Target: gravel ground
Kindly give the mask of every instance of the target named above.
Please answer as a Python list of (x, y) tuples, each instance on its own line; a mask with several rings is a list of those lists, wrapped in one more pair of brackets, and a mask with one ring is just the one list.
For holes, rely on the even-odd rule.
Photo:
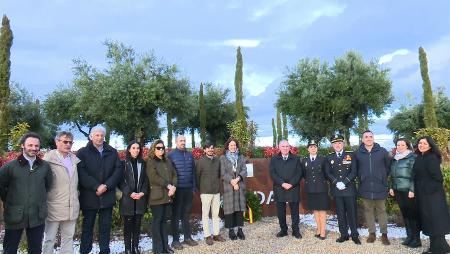
[(181, 254), (204, 253), (210, 254), (213, 253), (243, 253), (250, 254), (277, 253), (281, 254), (296, 253), (378, 253), (421, 253), (427, 249), (429, 244), (428, 240), (422, 240), (424, 247), (415, 249), (408, 248), (401, 245), (402, 239), (396, 239), (390, 238), (391, 245), (385, 247), (378, 238), (374, 244), (365, 243), (366, 237), (360, 237), (362, 245), (357, 245), (350, 241), (343, 243), (336, 243), (335, 241), (340, 235), (335, 232), (328, 232), (327, 240), (320, 240), (314, 237), (314, 229), (301, 223), (301, 227), (302, 239), (296, 239), (291, 235), (281, 238), (275, 236), (279, 229), (278, 222), (275, 217), (268, 217), (261, 220), (254, 224), (245, 224), (244, 231), (247, 240), (240, 240), (232, 241), (228, 239), (228, 235), (226, 230), (222, 229), (222, 235), (228, 240), (223, 243), (214, 242), (211, 246), (207, 245), (205, 241), (201, 240), (199, 246), (191, 247), (186, 246), (184, 249), (175, 252)]

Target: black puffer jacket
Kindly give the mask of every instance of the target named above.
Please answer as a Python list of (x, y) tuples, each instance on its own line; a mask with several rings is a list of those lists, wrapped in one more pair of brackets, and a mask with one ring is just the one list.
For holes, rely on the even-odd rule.
[(359, 149), (354, 152), (356, 163), (352, 163), (352, 167), (356, 167), (359, 181), (358, 195), (363, 198), (374, 200), (379, 200), (386, 199), (388, 194), (388, 185), (387, 176), (389, 175), (390, 167), (390, 162), (391, 160), (387, 151), (378, 144), (375, 143), (370, 152), (365, 148), (364, 143), (360, 145)]

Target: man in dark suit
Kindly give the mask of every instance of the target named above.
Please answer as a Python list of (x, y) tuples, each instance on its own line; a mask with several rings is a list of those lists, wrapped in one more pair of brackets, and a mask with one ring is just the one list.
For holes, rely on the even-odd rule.
[(357, 173), (354, 167), (352, 167), (353, 156), (353, 152), (344, 151), (344, 143), (343, 137), (339, 135), (335, 135), (331, 139), (332, 146), (334, 151), (327, 156), (326, 170), (326, 175), (330, 182), (331, 192), (336, 204), (336, 211), (338, 220), (340, 235), (336, 242), (341, 243), (349, 240), (348, 228), (350, 227), (352, 240), (355, 244), (361, 244), (357, 228), (357, 218), (356, 213), (357, 209), (355, 180)]
[(301, 162), (300, 158), (290, 153), (290, 146), (287, 140), (282, 140), (279, 144), (280, 153), (271, 158), (270, 167), (270, 174), (273, 181), (273, 186), (274, 198), (276, 202), (277, 212), (279, 222), (281, 230), (276, 236), (279, 237), (283, 237), (287, 235), (286, 212), (286, 202), (288, 202), (291, 210), (292, 228), (292, 235), (298, 239), (302, 238), (299, 228), (299, 213), (300, 191), (300, 180), (302, 176)]

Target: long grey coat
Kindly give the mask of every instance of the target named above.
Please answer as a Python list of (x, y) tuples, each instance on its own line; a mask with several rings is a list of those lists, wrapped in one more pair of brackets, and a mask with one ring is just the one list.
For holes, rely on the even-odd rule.
[[(246, 190), (245, 180), (247, 176), (247, 170), (245, 162), (245, 158), (241, 155), (239, 155), (237, 163), (236, 172), (233, 172), (233, 166), (231, 162), (227, 159), (225, 155), (220, 156), (221, 173), (221, 177), (223, 184), (224, 193), (223, 194), (223, 204), (224, 214), (231, 214), (237, 211), (246, 211), (246, 200), (245, 196)], [(237, 176), (240, 176), (242, 180), (238, 182), (239, 186), (239, 190), (235, 191), (229, 182)]]

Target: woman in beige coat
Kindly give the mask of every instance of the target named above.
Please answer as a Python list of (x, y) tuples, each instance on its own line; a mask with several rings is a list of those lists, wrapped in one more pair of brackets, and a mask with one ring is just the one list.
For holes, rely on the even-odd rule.
[(49, 164), (51, 168), (53, 176), (53, 184), (47, 196), (47, 208), (48, 214), (45, 224), (43, 254), (48, 254), (53, 253), (56, 234), (59, 227), (61, 234), (61, 248), (60, 253), (74, 253), (73, 248), (73, 238), (75, 231), (76, 222), (79, 214), (79, 202), (77, 165), (80, 161), (75, 155), (71, 153), (71, 149), (73, 142), (73, 135), (69, 132), (64, 131), (57, 134), (55, 141), (57, 149), (49, 151), (45, 154), (44, 158)]

